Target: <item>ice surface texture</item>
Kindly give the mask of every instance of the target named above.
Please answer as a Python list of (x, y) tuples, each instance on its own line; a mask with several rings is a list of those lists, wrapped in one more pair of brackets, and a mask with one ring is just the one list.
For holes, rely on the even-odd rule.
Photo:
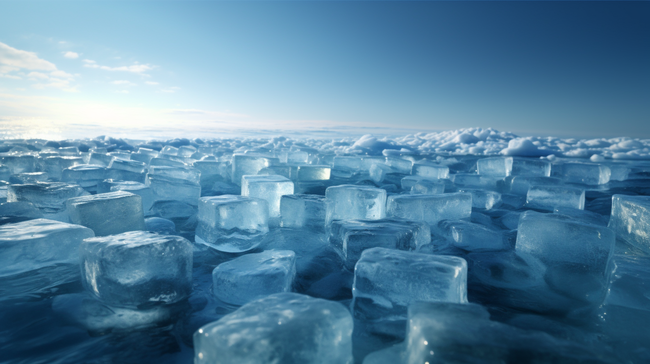
[(279, 219), (280, 215), (280, 200), (283, 195), (292, 195), (294, 191), (294, 183), (286, 177), (276, 175), (254, 176), (244, 175), (246, 176), (242, 176), (242, 184), (241, 195), (256, 198), (263, 199), (268, 202), (269, 210), (269, 218)]
[(267, 200), (242, 196), (228, 195), (211, 197), (203, 197), (199, 199), (198, 220), (198, 225), (196, 229), (196, 241), (218, 250), (226, 252), (242, 252), (250, 250), (259, 245), (261, 241), (261, 236), (268, 232), (268, 216), (269, 212)]
[(369, 219), (374, 220), (383, 218), (386, 214), (386, 199), (387, 195), (386, 190), (367, 186), (347, 185), (340, 185), (327, 188), (326, 193), (326, 197), (330, 202), (327, 206), (327, 214), (326, 221), (329, 223), (334, 220), (357, 219)]
[(221, 264), (214, 269), (212, 273), (214, 295), (222, 301), (237, 305), (242, 305), (246, 303), (275, 293), (290, 292), (296, 273), (295, 263), (296, 259), (295, 252), (288, 250), (270, 250), (259, 253), (248, 254)]
[(402, 323), (406, 318), (406, 310), (409, 304), (419, 301), (438, 301), (460, 303), (467, 303), (467, 263), (463, 258), (451, 256), (432, 255), (381, 248), (373, 248), (364, 251), (355, 267), (353, 290), (353, 300), (351, 306), (354, 317), (366, 321), (375, 321), (378, 325), (377, 331), (381, 331), (384, 324), (390, 326), (393, 322)]
[(59, 263), (71, 263), (75, 264), (79, 262), (79, 247), (83, 240), (94, 236), (93, 231), (85, 227), (46, 219), (35, 219), (22, 222), (7, 224), (0, 226), (0, 276), (6, 276), (34, 270)]
[(141, 230), (145, 230), (145, 226), (143, 214), (141, 196), (122, 191), (113, 192), (73, 198), (67, 200), (67, 207), (71, 222), (91, 228), (95, 233), (96, 236), (103, 236), (117, 234), (128, 231)]
[(353, 270), (363, 251), (375, 247), (380, 247), (410, 251), (416, 250), (431, 242), (429, 225), (425, 223), (394, 218), (375, 220), (338, 220), (333, 222), (329, 234), (329, 243), (343, 258), (348, 269)]
[(615, 195), (612, 198), (612, 207), (609, 227), (615, 231), (617, 238), (622, 240), (636, 248), (650, 254), (650, 196), (637, 196)]
[(305, 194), (294, 194), (292, 195), (283, 195), (281, 198), (280, 208), (281, 216), (281, 226), (289, 228), (305, 228), (322, 231), (325, 225), (325, 220), (327, 208), (327, 202), (324, 196)]
[(195, 363), (246, 364), (268, 363), (273, 364), (328, 364), (333, 363), (352, 364), (352, 340), (353, 320), (347, 309), (339, 303), (293, 293), (280, 293), (251, 302), (217, 321), (201, 327), (194, 335)]
[(111, 236), (90, 238), (84, 240), (80, 247), (81, 261), (82, 281), (86, 290), (104, 302), (113, 306), (131, 308), (141, 308), (159, 304), (167, 304), (177, 302), (187, 297), (192, 289), (192, 244), (187, 240), (178, 236), (161, 235), (138, 231), (134, 231)]
[(428, 195), (396, 195), (388, 197), (387, 206), (387, 215), (417, 221), (424, 221), (430, 224), (432, 227), (438, 224), (441, 220), (448, 219), (466, 219), (470, 217), (472, 206), (472, 195), (469, 193), (446, 193), (448, 194)]

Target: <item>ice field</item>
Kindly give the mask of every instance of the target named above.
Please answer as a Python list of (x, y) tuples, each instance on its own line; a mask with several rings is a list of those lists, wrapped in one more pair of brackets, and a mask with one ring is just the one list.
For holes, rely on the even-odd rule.
[(30, 139), (0, 140), (0, 363), (422, 363), (650, 363), (650, 141), (630, 138), (596, 139), (524, 137), (491, 129), (474, 128), (403, 136), (317, 139), (291, 137), (143, 140), (104, 137), (62, 141)]

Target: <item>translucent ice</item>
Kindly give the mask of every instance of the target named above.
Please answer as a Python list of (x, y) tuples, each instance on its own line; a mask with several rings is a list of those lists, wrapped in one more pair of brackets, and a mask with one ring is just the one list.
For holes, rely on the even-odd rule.
[(488, 310), (476, 304), (460, 304), (437, 302), (419, 302), (409, 306), (408, 337), (405, 343), (404, 362), (409, 364), (436, 363), (499, 363), (512, 361), (517, 362), (579, 363), (584, 362), (605, 364), (612, 359), (591, 348), (568, 341), (555, 338), (543, 332), (521, 329), (498, 322), (490, 320)]
[(276, 220), (280, 218), (280, 203), (282, 195), (291, 195), (294, 191), (294, 183), (286, 177), (275, 175), (258, 175), (252, 176), (246, 175), (242, 177), (242, 184), (241, 195), (267, 200), (269, 208), (269, 218)]
[(501, 178), (509, 176), (511, 174), (513, 165), (513, 157), (489, 157), (477, 160), (477, 170), (480, 175), (496, 177)]
[(504, 236), (500, 232), (492, 230), (482, 225), (465, 221), (450, 220), (440, 222), (449, 237), (453, 246), (464, 250), (477, 252), (482, 251), (492, 251), (509, 250), (511, 248)]
[(566, 163), (558, 166), (558, 172), (564, 181), (572, 183), (579, 183), (589, 185), (601, 185), (609, 182), (611, 174), (609, 167), (600, 164), (578, 163)]
[(354, 322), (347, 309), (339, 303), (293, 293), (280, 293), (251, 302), (217, 321), (201, 327), (194, 335), (195, 363), (249, 364), (268, 363), (299, 364), (328, 364), (332, 363), (353, 364), (351, 336)]
[(79, 246), (85, 238), (94, 237), (93, 231), (85, 227), (46, 219), (36, 219), (15, 223), (7, 224), (0, 226), (0, 277), (25, 272), (60, 263), (79, 263)]
[(135, 231), (122, 234), (85, 239), (80, 248), (82, 275), (82, 282), (87, 290), (102, 301), (112, 306), (132, 308), (141, 308), (159, 304), (167, 304), (177, 302), (187, 297), (192, 289), (192, 244), (187, 240), (178, 236), (160, 235), (142, 231)]
[(512, 175), (515, 176), (547, 177), (550, 177), (551, 169), (551, 163), (547, 160), (524, 158), (514, 158), (512, 166)]
[(376, 331), (394, 330), (394, 326), (403, 326), (408, 305), (418, 301), (436, 301), (460, 303), (467, 303), (467, 263), (463, 258), (451, 256), (433, 255), (381, 248), (373, 248), (364, 251), (355, 268), (353, 288), (353, 299), (351, 306), (354, 317), (367, 322), (374, 322)]
[(612, 197), (612, 206), (609, 227), (616, 232), (617, 238), (640, 250), (650, 254), (650, 196), (630, 196), (617, 194)]
[(329, 202), (327, 206), (327, 224), (333, 220), (358, 219), (368, 219), (375, 220), (385, 217), (386, 211), (386, 197), (387, 195), (386, 190), (367, 186), (351, 185), (340, 185), (327, 188), (326, 193), (326, 197)]
[(62, 173), (61, 181), (78, 184), (90, 193), (96, 193), (98, 183), (105, 179), (105, 168), (98, 165), (81, 164), (64, 169)]
[(204, 244), (218, 250), (226, 252), (241, 252), (251, 250), (260, 244), (262, 235), (268, 232), (268, 204), (265, 200), (242, 196), (225, 195), (212, 197), (203, 197), (199, 199), (198, 220), (198, 225), (196, 229), (196, 242)]
[(221, 264), (214, 269), (212, 273), (214, 295), (222, 301), (236, 305), (242, 305), (249, 302), (272, 294), (291, 291), (296, 272), (296, 256), (294, 252), (289, 250), (269, 250), (259, 253), (247, 254)]
[(7, 202), (30, 202), (42, 212), (45, 217), (66, 222), (70, 219), (66, 211), (66, 201), (70, 198), (81, 196), (88, 195), (86, 191), (78, 185), (58, 182), (39, 183), (32, 184), (10, 185), (8, 189)]
[(281, 198), (280, 208), (281, 216), (281, 226), (288, 228), (305, 228), (318, 231), (322, 231), (325, 225), (326, 205), (326, 200), (324, 196), (307, 194), (295, 194), (293, 195), (283, 195)]
[(387, 206), (387, 215), (416, 221), (424, 221), (433, 227), (437, 225), (439, 221), (446, 219), (467, 219), (470, 217), (472, 208), (472, 195), (469, 193), (447, 193), (436, 195), (396, 195), (388, 197)]
[(330, 228), (329, 241), (332, 246), (343, 258), (348, 269), (353, 270), (363, 251), (370, 248), (379, 247), (409, 251), (417, 250), (431, 241), (429, 225), (425, 223), (393, 218), (375, 220), (335, 220)]
[(150, 187), (154, 195), (155, 201), (172, 200), (181, 201), (196, 206), (201, 195), (201, 186), (198, 182), (194, 182), (187, 180), (174, 178), (162, 175), (148, 174), (146, 178), (146, 185)]
[(531, 186), (528, 191), (526, 199), (526, 206), (535, 209), (550, 211), (557, 207), (563, 207), (583, 210), (585, 205), (585, 190), (579, 188), (566, 186)]
[(127, 192), (121, 191), (72, 198), (67, 200), (67, 208), (71, 222), (88, 227), (94, 231), (96, 236), (103, 236), (117, 234), (129, 231), (140, 230), (145, 230), (144, 217), (142, 209), (142, 200), (140, 196)]
[(246, 154), (247, 155), (239, 154), (235, 154), (232, 158), (232, 182), (237, 185), (241, 185), (242, 181), (242, 176), (247, 175), (256, 175), (261, 170), (279, 163), (279, 159), (262, 156)]
[(412, 171), (412, 175), (438, 179), (448, 178), (449, 174), (449, 167), (442, 165), (432, 163), (421, 162), (413, 164)]

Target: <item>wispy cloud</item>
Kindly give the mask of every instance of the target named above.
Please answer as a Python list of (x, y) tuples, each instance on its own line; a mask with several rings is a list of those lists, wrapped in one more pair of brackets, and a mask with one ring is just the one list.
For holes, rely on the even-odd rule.
[(150, 85), (159, 85), (159, 83), (158, 82), (150, 81), (145, 81), (145, 84)]
[(64, 53), (64, 57), (70, 59), (75, 59), (79, 58), (79, 54), (75, 52), (69, 51), (68, 51)]
[(133, 65), (127, 66), (112, 67), (108, 66), (100, 65), (94, 60), (84, 59), (84, 67), (104, 70), (109, 71), (119, 71), (130, 72), (139, 74), (143, 74), (148, 71), (153, 70), (155, 66), (148, 64), (140, 64), (136, 62)]
[(127, 80), (114, 80), (116, 81), (112, 81), (111, 84), (117, 85), (132, 86), (136, 86), (138, 85), (134, 83)]
[(15, 70), (20, 69), (53, 71), (57, 69), (54, 64), (38, 57), (36, 53), (17, 49), (0, 42), (0, 65), (11, 68)]
[(70, 84), (74, 80), (74, 76), (64, 71), (57, 69), (56, 65), (46, 60), (39, 58), (36, 53), (17, 49), (0, 42), (0, 77), (18, 80), (24, 77), (33, 82), (38, 82), (32, 86), (37, 89), (54, 88), (70, 92), (77, 92), (76, 86)]

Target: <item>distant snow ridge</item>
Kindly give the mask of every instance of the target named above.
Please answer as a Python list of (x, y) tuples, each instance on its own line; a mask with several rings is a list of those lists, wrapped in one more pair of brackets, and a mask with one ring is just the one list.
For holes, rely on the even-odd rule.
[(650, 140), (633, 139), (628, 137), (584, 139), (548, 137), (520, 137), (510, 132), (502, 132), (489, 128), (465, 128), (432, 133), (420, 133), (391, 138), (387, 137), (379, 138), (369, 134), (363, 136), (357, 140), (334, 142), (328, 145), (334, 149), (344, 153), (376, 155), (401, 154), (412, 152), (424, 153), (443, 152), (461, 155), (469, 154), (478, 155), (498, 155), (536, 157), (544, 157), (552, 155), (559, 157), (582, 158), (591, 158), (595, 161), (607, 159), (650, 159)]

